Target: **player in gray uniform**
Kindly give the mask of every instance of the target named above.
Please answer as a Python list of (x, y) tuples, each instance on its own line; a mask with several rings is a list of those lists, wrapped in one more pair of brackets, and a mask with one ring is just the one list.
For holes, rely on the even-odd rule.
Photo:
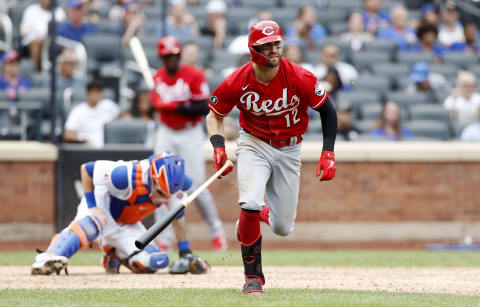
[[(185, 160), (185, 168), (193, 180), (193, 190), (205, 181), (205, 162), (203, 152), (203, 143), (205, 139), (205, 135), (202, 124), (205, 116), (208, 112), (209, 87), (203, 72), (192, 66), (180, 64), (181, 45), (175, 37), (168, 36), (159, 40), (157, 53), (162, 59), (164, 66), (158, 70), (154, 76), (155, 87), (150, 95), (154, 108), (160, 111), (160, 125), (157, 131), (154, 149), (155, 153), (170, 151), (181, 157)], [(222, 251), (227, 248), (222, 222), (219, 218), (213, 197), (206, 188), (196, 199), (200, 212), (207, 223), (211, 236), (213, 249)], [(170, 227), (159, 236), (161, 241), (172, 241), (174, 237)], [(154, 215), (157, 219), (165, 214), (161, 209)]]
[[(325, 91), (320, 85), (314, 75), (301, 67), (281, 57), (283, 36), (279, 25), (272, 21), (260, 21), (251, 27), (249, 37), (249, 47), (252, 61), (239, 68), (223, 81), (212, 94), (209, 106), (210, 112), (207, 116), (207, 127), (214, 150), (214, 163), (216, 171), (222, 167), (227, 159), (223, 134), (223, 118), (236, 106), (240, 111), (239, 123), (242, 128), (238, 140), (237, 161), (240, 214), (236, 229), (237, 238), (241, 243), (242, 258), (244, 264), (245, 282), (242, 293), (261, 293), (265, 280), (262, 269), (261, 258), (261, 242), (260, 221), (269, 224), (274, 233), (284, 237), (293, 231), (297, 208), (300, 176), (302, 135), (308, 127), (308, 106), (320, 113), (323, 130), (323, 148), (316, 172), (321, 181), (333, 179), (336, 169), (334, 155), (334, 146), (337, 127), (337, 118), (335, 110)], [(228, 169), (221, 175), (225, 175), (232, 170)]]

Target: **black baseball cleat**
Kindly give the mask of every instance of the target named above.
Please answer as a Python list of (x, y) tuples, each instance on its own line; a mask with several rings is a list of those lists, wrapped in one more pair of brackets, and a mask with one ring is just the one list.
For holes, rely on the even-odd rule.
[(243, 287), (243, 294), (259, 294), (263, 293), (262, 289), (262, 285), (260, 281), (256, 278), (248, 278), (245, 283)]

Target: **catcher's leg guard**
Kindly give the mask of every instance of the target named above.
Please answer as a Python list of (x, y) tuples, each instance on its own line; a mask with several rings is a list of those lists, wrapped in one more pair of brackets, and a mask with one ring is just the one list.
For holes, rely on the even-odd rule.
[(78, 251), (79, 247), (86, 247), (97, 238), (100, 232), (98, 221), (94, 221), (95, 217), (87, 216), (77, 221), (74, 221), (65, 229), (59, 235), (54, 237), (47, 251), (53, 254), (69, 258)]
[(165, 252), (161, 252), (157, 246), (152, 243), (147, 246), (144, 250), (138, 253), (131, 256), (128, 260), (128, 267), (135, 273), (141, 274), (146, 273), (154, 273), (158, 270), (167, 267), (169, 263), (169, 257)]
[(246, 282), (243, 289), (243, 293), (262, 293), (262, 286), (265, 282), (264, 273), (263, 275), (261, 260), (261, 245), (262, 237), (260, 236), (257, 240), (250, 244), (246, 245), (242, 243), (241, 246), (242, 258), (244, 266), (244, 270)]

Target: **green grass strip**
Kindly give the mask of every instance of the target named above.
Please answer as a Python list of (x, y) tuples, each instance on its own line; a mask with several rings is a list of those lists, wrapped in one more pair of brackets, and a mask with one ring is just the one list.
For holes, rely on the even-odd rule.
[(193, 306), (197, 307), (228, 306), (250, 307), (255, 306), (392, 306), (480, 306), (480, 296), (469, 296), (434, 294), (422, 294), (358, 291), (320, 290), (272, 289), (266, 289), (264, 295), (242, 295), (240, 289), (154, 289), (135, 290), (121, 289), (110, 290), (98, 289), (66, 290), (0, 290), (0, 306), (136, 306)]

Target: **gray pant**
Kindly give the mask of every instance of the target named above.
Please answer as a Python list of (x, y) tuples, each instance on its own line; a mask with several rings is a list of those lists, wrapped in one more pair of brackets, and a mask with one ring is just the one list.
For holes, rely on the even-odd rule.
[[(203, 145), (205, 138), (205, 134), (200, 122), (194, 126), (180, 130), (174, 130), (161, 123), (157, 130), (154, 151), (156, 155), (166, 151), (169, 151), (185, 160), (185, 171), (193, 179), (193, 185), (190, 191), (193, 191), (205, 181), (205, 160), (203, 152)], [(195, 199), (201, 214), (207, 223), (211, 237), (223, 236), (224, 232), (222, 223), (218, 216), (218, 212), (213, 197), (207, 188)], [(165, 212), (161, 210), (156, 210), (154, 216), (157, 221)], [(166, 230), (165, 233), (166, 238), (171, 230)], [(162, 233), (159, 237), (162, 242)], [(170, 239), (164, 241), (170, 241)]]
[(264, 199), (266, 199), (267, 204), (270, 208), (270, 226), (274, 233), (283, 236), (287, 235), (293, 231), (298, 201), (301, 160), (301, 144), (279, 148), (272, 147), (261, 140), (247, 133), (242, 130), (237, 142), (238, 146), (236, 153), (238, 159), (237, 163), (239, 196), (239, 202), (243, 209), (256, 210), (260, 210), (265, 204)]

